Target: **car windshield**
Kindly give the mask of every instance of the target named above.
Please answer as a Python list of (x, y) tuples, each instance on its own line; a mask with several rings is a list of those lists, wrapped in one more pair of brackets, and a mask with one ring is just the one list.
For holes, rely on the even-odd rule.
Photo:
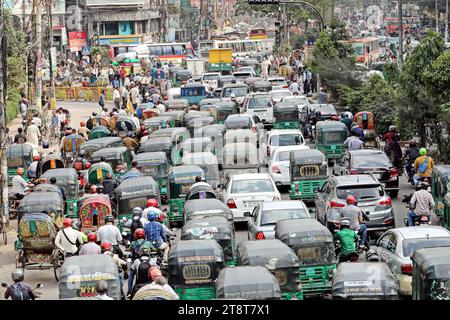
[(249, 99), (249, 103), (248, 107), (249, 109), (262, 108), (272, 107), (270, 97), (266, 96), (254, 96)]
[(355, 186), (343, 186), (337, 188), (337, 197), (340, 199), (346, 199), (348, 195), (352, 195), (359, 200), (374, 199), (378, 199), (384, 196), (384, 191), (380, 185), (370, 185), (364, 186), (359, 185)]
[(243, 72), (253, 72), (253, 68), (251, 67), (240, 67), (238, 71)]
[(203, 80), (208, 81), (214, 80), (218, 80), (219, 79), (219, 75), (204, 75), (203, 78)]
[(310, 218), (309, 214), (304, 209), (300, 209), (298, 208), (294, 209), (290, 208), (292, 209), (281, 209), (264, 211), (262, 212), (260, 225), (263, 226), (263, 225), (276, 224), (278, 220), (295, 219), (301, 219)]
[(300, 105), (304, 105), (308, 104), (308, 100), (305, 98), (288, 98), (284, 99), (285, 102), (289, 102), (291, 104)]
[(283, 91), (279, 92), (276, 92), (270, 93), (271, 97), (274, 98), (281, 98), (285, 97), (290, 96), (292, 95), (290, 91)]
[(300, 145), (304, 143), (303, 138), (300, 134), (295, 135), (295, 134), (290, 135), (286, 134), (281, 134), (283, 135), (276, 135), (272, 137), (270, 141), (270, 145), (275, 146), (281, 146), (279, 147), (285, 146)]
[(321, 107), (316, 109), (317, 112), (318, 110), (321, 114), (322, 115), (337, 115), (337, 112), (335, 108), (331, 106), (324, 106), (326, 107)]
[(232, 193), (251, 193), (270, 192), (274, 192), (274, 190), (273, 185), (271, 181), (267, 179), (258, 179), (254, 180), (235, 180), (232, 185), (231, 192)]
[(389, 158), (383, 153), (378, 153), (374, 154), (367, 155), (367, 154), (356, 155), (352, 155), (352, 161), (351, 166), (354, 168), (382, 168), (391, 167), (391, 164)]
[(410, 257), (415, 251), (423, 248), (442, 247), (446, 246), (450, 246), (450, 237), (437, 237), (435, 238), (425, 238), (411, 239), (407, 239), (403, 240), (402, 244), (403, 256), (406, 257)]
[(232, 95), (230, 94), (235, 94), (236, 97), (242, 97), (248, 94), (248, 88), (246, 87), (232, 87), (230, 88), (225, 88), (223, 91), (223, 97), (229, 97)]

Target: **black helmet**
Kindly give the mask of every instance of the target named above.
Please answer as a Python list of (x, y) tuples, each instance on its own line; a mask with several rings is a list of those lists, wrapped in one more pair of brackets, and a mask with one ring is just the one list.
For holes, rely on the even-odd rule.
[(112, 222), (110, 223), (114, 223), (114, 217), (111, 215), (109, 215), (105, 217), (105, 223)]
[(56, 184), (57, 180), (56, 177), (51, 177), (50, 180), (51, 185), (52, 184)]
[(419, 182), (418, 183), (416, 186), (416, 190), (427, 190), (429, 188), (429, 184), (427, 182), (423, 181)]
[(44, 140), (42, 143), (43, 150), (44, 149), (49, 149), (49, 141), (48, 140)]
[(348, 112), (349, 110), (350, 112), (350, 107), (349, 106), (345, 106), (344, 109), (344, 111)]
[(147, 256), (148, 258), (151, 254), (151, 252), (150, 248), (144, 246), (142, 247), (141, 247), (139, 251), (139, 255), (142, 257), (143, 256)]
[(14, 282), (19, 282), (24, 280), (24, 273), (22, 269), (21, 268), (17, 268), (12, 272), (11, 277)]

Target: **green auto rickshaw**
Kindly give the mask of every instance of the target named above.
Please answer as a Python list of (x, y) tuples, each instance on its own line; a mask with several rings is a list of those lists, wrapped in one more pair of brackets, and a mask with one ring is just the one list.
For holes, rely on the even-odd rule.
[(215, 152), (214, 153), (218, 160), (219, 166), (220, 168), (222, 164), (222, 152), (224, 145), (224, 136), (226, 132), (226, 128), (224, 124), (213, 124), (199, 128), (194, 132), (194, 136), (199, 137), (210, 137), (214, 144), (214, 148)]
[(16, 171), (19, 166), (23, 168), (25, 172), (23, 177), (27, 182), (28, 180), (26, 172), (29, 166), (33, 161), (33, 149), (30, 145), (26, 144), (15, 144), (7, 146), (6, 151), (7, 162), (8, 168), (8, 185), (11, 185), (13, 177), (17, 175)]
[(168, 76), (170, 81), (175, 85), (176, 81), (176, 73), (180, 70), (185, 70), (181, 67), (179, 66), (169, 67), (169, 74)]
[(104, 126), (99, 125), (95, 127), (94, 127), (92, 131), (90, 131), (89, 136), (89, 140), (94, 140), (100, 138), (110, 137), (112, 134), (112, 133), (108, 128)]
[(444, 200), (444, 205), (443, 222), (443, 226), (448, 230), (450, 230), (450, 181), (447, 185), (447, 193)]
[(299, 114), (298, 107), (294, 105), (285, 106), (278, 106), (274, 107), (274, 122), (273, 129), (301, 129)]
[(225, 266), (234, 266), (236, 262), (236, 240), (235, 231), (231, 226), (229, 222), (225, 216), (216, 215), (206, 216), (208, 215), (187, 221), (182, 230), (180, 240), (205, 240), (214, 239), (223, 248), (225, 262)]
[(432, 171), (431, 180), (431, 192), (433, 196), (435, 203), (435, 213), (442, 221), (444, 212), (445, 205), (444, 201), (447, 193), (447, 186), (450, 181), (450, 165), (438, 165), (433, 167)]
[(279, 220), (276, 225), (275, 230), (275, 238), (280, 240), (294, 250), (298, 257), (300, 262), (300, 279), (304, 296), (316, 295), (320, 296), (326, 293), (330, 293), (332, 289), (332, 282), (336, 268), (336, 261), (334, 244), (332, 235), (328, 228), (323, 225), (315, 219), (291, 219), (287, 220)]
[(221, 270), (217, 279), (216, 286), (216, 297), (219, 299), (227, 299), (264, 300), (281, 300), (281, 289), (277, 279), (266, 267), (256, 266), (238, 266), (236, 267), (226, 267)]
[(104, 157), (106, 162), (110, 164), (113, 170), (116, 177), (121, 177), (127, 171), (131, 169), (131, 154), (129, 150), (125, 147), (117, 147), (113, 148), (107, 148), (99, 150), (93, 153), (90, 158), (90, 163), (96, 163), (100, 162), (102, 157)]
[(196, 165), (184, 165), (170, 168), (168, 175), (169, 185), (168, 193), (169, 201), (169, 218), (171, 226), (177, 224), (182, 224), (184, 220), (183, 208), (186, 196), (189, 192), (191, 187), (195, 182), (195, 178), (199, 176), (205, 179), (205, 175), (203, 169)]
[(50, 178), (55, 177), (56, 179), (56, 183), (59, 187), (63, 188), (66, 199), (66, 211), (65, 216), (69, 218), (78, 219), (78, 213), (77, 202), (80, 194), (79, 185), (78, 175), (76, 170), (72, 168), (64, 168), (62, 169), (52, 169), (45, 172), (40, 178), (50, 180)]
[(186, 139), (190, 138), (190, 134), (186, 127), (177, 127), (175, 128), (170, 128), (157, 130), (153, 132), (149, 136), (149, 140), (158, 137), (168, 137), (172, 139), (171, 162), (174, 163), (180, 163), (182, 157), (181, 150), (179, 147)]
[(85, 143), (80, 146), (80, 151), (84, 151), (85, 153), (85, 159), (89, 159), (92, 154), (96, 151), (101, 149), (108, 148), (121, 147), (125, 146), (122, 139), (119, 137), (107, 137), (103, 138), (100, 138), (86, 141)]
[(211, 109), (210, 110), (211, 113), (215, 119), (215, 121), (219, 124), (224, 124), (224, 123), (228, 116), (233, 114), (237, 114), (239, 113), (238, 104), (237, 104), (233, 102), (218, 102), (214, 104), (213, 104)]
[(111, 166), (107, 163), (96, 163), (91, 165), (88, 172), (88, 179), (89, 185), (94, 185), (99, 183), (106, 178), (106, 176), (109, 172), (114, 178), (114, 171), (113, 171)]
[(316, 125), (316, 148), (324, 153), (329, 162), (335, 161), (344, 155), (345, 153), (343, 145), (348, 136), (348, 130), (345, 124), (341, 122), (337, 121), (319, 121)]
[(218, 243), (214, 240), (186, 240), (182, 241), (177, 241), (170, 249), (168, 261), (168, 280), (169, 284), (179, 296), (181, 300), (208, 300), (216, 298), (215, 282), (220, 271), (224, 266), (224, 254), (222, 249)]
[(125, 225), (128, 220), (132, 218), (132, 210), (136, 207), (145, 208), (146, 206), (147, 200), (152, 198), (157, 200), (158, 204), (161, 204), (161, 200), (159, 191), (159, 187), (156, 181), (151, 176), (146, 176), (142, 177), (139, 177), (123, 180), (115, 190), (117, 205), (117, 217), (119, 221), (118, 227), (121, 233), (126, 232), (128, 233), (131, 230), (124, 230)]
[(139, 151), (138, 149), (138, 154), (152, 152), (150, 153), (158, 152), (162, 152), (166, 154), (167, 160), (169, 165), (171, 165), (171, 154), (173, 145), (172, 144), (172, 139), (169, 137), (152, 137), (147, 140), (143, 143), (141, 145)]
[(321, 189), (328, 177), (328, 167), (325, 155), (316, 149), (304, 149), (306, 150), (292, 151), (290, 154), (290, 176), (291, 182), (290, 199), (292, 200), (299, 199), (305, 201), (314, 201), (315, 195), (316, 192)]
[(294, 251), (284, 243), (277, 239), (270, 239), (262, 241), (246, 241), (239, 243), (237, 250), (239, 265), (256, 266), (260, 266), (268, 268), (278, 280), (282, 294), (282, 299), (287, 300), (303, 300), (303, 295), (300, 280), (300, 262)]
[(167, 200), (167, 187), (168, 189), (167, 172), (169, 167), (168, 163), (167, 154), (164, 152), (147, 152), (138, 154), (132, 159), (138, 162), (138, 169), (146, 176), (151, 176), (154, 180), (158, 182), (161, 198)]
[(185, 154), (182, 159), (182, 164), (186, 165), (191, 164), (195, 164), (199, 166), (204, 170), (206, 178), (206, 182), (211, 185), (213, 189), (216, 189), (220, 183), (220, 178), (219, 163), (217, 158), (214, 153), (210, 152), (192, 152), (194, 153)]
[(426, 248), (415, 250), (411, 259), (413, 264), (412, 281), (412, 300), (450, 300), (450, 247), (442, 247)]
[(184, 117), (186, 113), (186, 111), (180, 110), (177, 110), (173, 111), (167, 111), (161, 114), (163, 115), (160, 116), (166, 117), (164, 116), (171, 117), (171, 120), (169, 121), (169, 125), (171, 128), (176, 127), (184, 127), (185, 123), (184, 121)]
[(181, 69), (177, 71), (176, 70), (174, 85), (175, 87), (179, 87), (184, 84), (187, 83), (188, 80), (192, 78), (192, 72), (188, 70)]

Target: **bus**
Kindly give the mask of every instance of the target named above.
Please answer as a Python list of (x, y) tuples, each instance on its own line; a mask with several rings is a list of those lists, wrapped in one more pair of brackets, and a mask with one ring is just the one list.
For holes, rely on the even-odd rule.
[(274, 39), (264, 39), (256, 40), (247, 39), (243, 40), (216, 40), (201, 42), (199, 44), (199, 51), (206, 54), (209, 49), (226, 49), (224, 48), (232, 49), (233, 56), (238, 57), (246, 56), (250, 53), (261, 52), (266, 53), (270, 53), (273, 51), (275, 42)]
[(267, 32), (265, 28), (252, 28), (249, 34), (249, 38), (252, 40), (267, 39), (268, 39), (268, 37)]
[[(398, 37), (399, 23), (399, 18), (387, 17), (384, 20), (384, 24), (386, 31), (386, 33), (390, 36), (394, 37)], [(409, 33), (409, 24), (405, 23), (407, 19), (403, 19), (403, 25), (402, 23), (403, 30), (404, 32), (408, 31)]]
[(146, 44), (149, 49), (149, 56), (157, 56), (162, 63), (167, 63), (171, 62), (175, 65), (181, 65), (183, 59), (187, 59), (189, 57), (193, 58), (195, 55), (195, 53), (191, 44), (192, 43), (177, 43), (156, 43)]
[(380, 46), (379, 44), (380, 40), (378, 37), (369, 37), (367, 38), (351, 39), (347, 41), (343, 41), (343, 42), (351, 45), (354, 50), (356, 57), (358, 63), (369, 63), (369, 59), (372, 62), (377, 61), (381, 53)]

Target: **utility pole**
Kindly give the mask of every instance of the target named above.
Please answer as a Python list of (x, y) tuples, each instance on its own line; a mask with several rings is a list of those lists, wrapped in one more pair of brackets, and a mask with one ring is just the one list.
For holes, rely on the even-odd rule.
[(445, 41), (447, 44), (448, 40), (448, 35), (449, 29), (448, 31), (449, 19), (449, 0), (446, 0), (446, 15), (445, 24), (446, 22), (445, 27)]
[(36, 41), (37, 45), (36, 52), (37, 58), (36, 56), (35, 83), (35, 104), (37, 109), (41, 112), (42, 106), (42, 16), (41, 18), (42, 10), (42, 0), (37, 0), (36, 7), (36, 16), (35, 20), (36, 36)]
[(50, 109), (53, 109), (53, 106), (56, 106), (55, 93), (55, 83), (53, 65), (56, 61), (54, 63), (52, 54), (53, 50), (53, 33), (52, 12), (52, 1), (54, 0), (47, 0), (47, 10), (49, 22), (49, 62), (50, 84), (50, 95), (49, 97)]
[(1, 222), (4, 226), (9, 224), (9, 214), (8, 191), (8, 174), (7, 169), (6, 146), (7, 141), (6, 130), (6, 103), (5, 99), (6, 95), (6, 89), (4, 85), (6, 83), (7, 71), (6, 61), (7, 47), (7, 41), (5, 31), (5, 23), (3, 7), (3, 1), (0, 1), (0, 40), (1, 44), (0, 53), (0, 133), (1, 171), (1, 179), (0, 181), (2, 189), (1, 196), (1, 205), (2, 209)]
[(435, 0), (435, 10), (436, 26), (436, 33), (439, 33), (439, 0)]
[(399, 69), (401, 69), (403, 65), (403, 17), (402, 4), (402, 0), (398, 0), (398, 8), (399, 20), (398, 18), (399, 24), (399, 48), (398, 59)]

